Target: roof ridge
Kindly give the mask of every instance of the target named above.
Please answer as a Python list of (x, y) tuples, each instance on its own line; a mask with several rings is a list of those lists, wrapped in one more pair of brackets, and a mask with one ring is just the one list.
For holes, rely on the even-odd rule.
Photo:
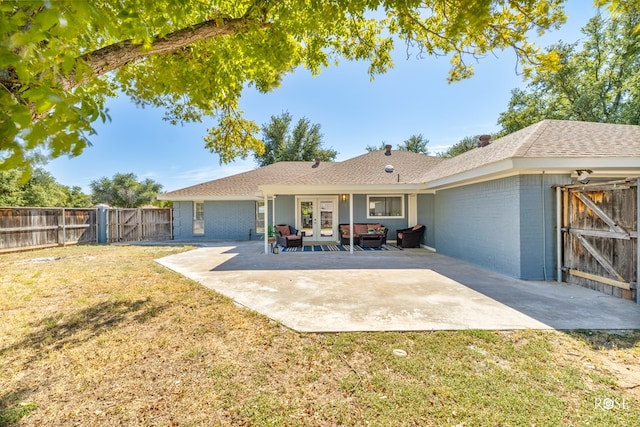
[(549, 119), (545, 119), (541, 121), (530, 126), (533, 128), (522, 141), (519, 146), (515, 151), (513, 157), (525, 157), (528, 152), (532, 147), (540, 138), (548, 126), (551, 120)]

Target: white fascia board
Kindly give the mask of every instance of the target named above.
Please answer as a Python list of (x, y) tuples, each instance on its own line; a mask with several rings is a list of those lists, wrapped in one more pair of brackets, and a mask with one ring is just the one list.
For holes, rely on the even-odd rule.
[(427, 188), (432, 189), (443, 187), (453, 187), (471, 182), (484, 180), (489, 177), (497, 177), (508, 176), (513, 173), (513, 159), (507, 159), (456, 174), (427, 182)]
[(297, 185), (262, 185), (258, 187), (262, 194), (289, 194), (304, 195), (327, 194), (358, 193), (382, 193), (386, 194), (414, 192), (419, 192), (426, 189), (424, 184), (359, 184), (357, 185), (307, 185), (303, 186)]
[(507, 159), (473, 169), (457, 174), (427, 182), (427, 189), (444, 189), (517, 175), (534, 174), (544, 173), (549, 174), (574, 173), (578, 169), (589, 169), (594, 171), (594, 176), (633, 176), (640, 175), (640, 159), (632, 157), (606, 158), (589, 157), (583, 158), (577, 157), (573, 158), (515, 158)]
[(159, 200), (180, 201), (258, 201), (262, 199), (256, 196), (178, 196), (172, 197), (160, 195), (156, 198)]

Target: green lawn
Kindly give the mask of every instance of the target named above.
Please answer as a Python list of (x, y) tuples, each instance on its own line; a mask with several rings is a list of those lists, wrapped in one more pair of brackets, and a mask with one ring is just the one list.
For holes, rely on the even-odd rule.
[[(154, 259), (188, 249), (179, 247), (83, 246), (0, 255), (0, 425), (96, 425), (209, 426), (213, 425), (300, 426), (368, 425), (375, 426), (640, 426), (640, 333), (514, 331), (492, 332), (482, 330), (393, 333), (300, 334), (254, 312), (239, 307), (226, 298), (154, 263)], [(406, 351), (406, 356), (395, 354), (398, 349)]]

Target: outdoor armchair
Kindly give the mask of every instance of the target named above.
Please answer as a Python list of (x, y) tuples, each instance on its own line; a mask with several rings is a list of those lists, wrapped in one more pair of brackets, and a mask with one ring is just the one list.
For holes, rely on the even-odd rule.
[(404, 229), (396, 230), (396, 239), (398, 247), (407, 248), (411, 248), (420, 247), (422, 240), (426, 228), (423, 224), (418, 224), (413, 227)]
[(276, 225), (275, 227), (278, 233), (276, 237), (277, 244), (284, 247), (301, 247), (303, 243), (303, 238), (304, 234), (300, 232), (290, 225), (283, 224), (281, 225)]

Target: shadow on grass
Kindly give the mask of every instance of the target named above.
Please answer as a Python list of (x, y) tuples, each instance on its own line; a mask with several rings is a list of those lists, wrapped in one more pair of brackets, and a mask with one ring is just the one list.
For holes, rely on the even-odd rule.
[(593, 350), (630, 349), (636, 346), (640, 343), (640, 330), (622, 330), (613, 332), (611, 331), (589, 330), (575, 330), (573, 331), (566, 331), (566, 334), (575, 339), (582, 341), (592, 348)]
[(68, 315), (62, 315), (45, 318), (29, 324), (35, 330), (27, 335), (20, 341), (12, 345), (0, 349), (0, 357), (11, 351), (27, 349), (35, 350), (30, 361), (37, 360), (45, 356), (48, 351), (57, 350), (65, 346), (81, 344), (125, 322), (143, 322), (148, 319), (156, 316), (167, 308), (167, 305), (155, 305), (148, 299), (143, 300), (103, 302)]

